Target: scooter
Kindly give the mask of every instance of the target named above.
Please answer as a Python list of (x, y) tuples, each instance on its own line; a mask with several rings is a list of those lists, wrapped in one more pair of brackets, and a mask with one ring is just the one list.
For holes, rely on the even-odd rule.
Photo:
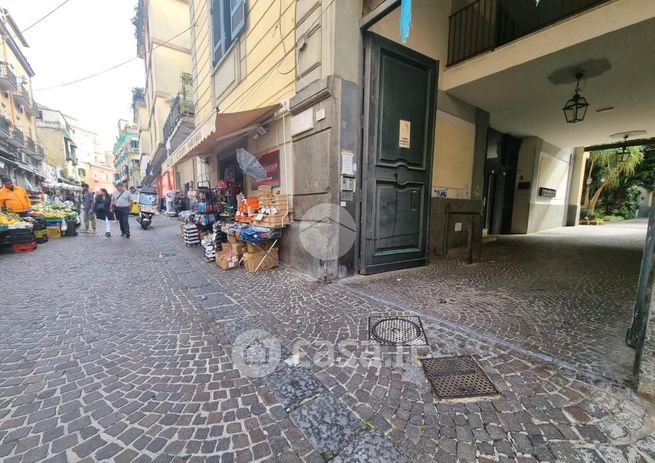
[(157, 194), (155, 189), (151, 187), (143, 187), (140, 192), (138, 204), (139, 208), (138, 215), (136, 220), (141, 226), (143, 230), (147, 230), (151, 224), (154, 216), (157, 214)]

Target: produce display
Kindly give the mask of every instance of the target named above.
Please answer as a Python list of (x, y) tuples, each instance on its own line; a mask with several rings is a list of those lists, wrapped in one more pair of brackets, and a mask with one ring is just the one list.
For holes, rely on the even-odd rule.
[(51, 205), (45, 204), (38, 204), (33, 207), (32, 211), (32, 215), (39, 217), (43, 217), (48, 220), (52, 220), (75, 219), (78, 214), (74, 209), (67, 207), (56, 207)]
[(30, 228), (32, 227), (32, 224), (15, 214), (11, 213), (6, 213), (0, 212), (0, 231), (13, 229)]

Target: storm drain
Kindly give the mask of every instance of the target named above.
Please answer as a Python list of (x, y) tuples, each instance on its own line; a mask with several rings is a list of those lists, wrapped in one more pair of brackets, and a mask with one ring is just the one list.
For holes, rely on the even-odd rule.
[(497, 393), (497, 389), (471, 356), (461, 356), (445, 357), (426, 359), (421, 359), (423, 368), (435, 394), (441, 399), (463, 398), (492, 395)]
[(420, 318), (416, 316), (398, 316), (394, 317), (369, 317), (369, 339), (376, 341), (383, 345), (423, 345), (427, 344), (427, 340)]

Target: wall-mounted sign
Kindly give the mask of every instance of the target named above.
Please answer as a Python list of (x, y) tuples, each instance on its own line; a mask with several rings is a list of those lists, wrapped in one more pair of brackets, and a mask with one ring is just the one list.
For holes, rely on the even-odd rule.
[(400, 120), (399, 125), (399, 148), (410, 149), (411, 133), (411, 122), (404, 120)]
[(552, 198), (556, 197), (557, 190), (543, 187), (539, 187), (539, 196), (545, 197)]
[(258, 160), (267, 172), (267, 178), (263, 180), (257, 181), (254, 184), (255, 189), (261, 185), (269, 185), (272, 187), (280, 187), (280, 150), (272, 150), (274, 151), (267, 152), (258, 157)]

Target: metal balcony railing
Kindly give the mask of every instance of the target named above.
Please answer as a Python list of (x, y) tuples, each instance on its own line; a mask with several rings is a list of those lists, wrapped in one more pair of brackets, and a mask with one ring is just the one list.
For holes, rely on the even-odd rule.
[(37, 153), (35, 141), (30, 137), (29, 136), (26, 138), (26, 142), (25, 145), (29, 151), (33, 153)]
[(21, 145), (24, 144), (25, 140), (24, 139), (24, 135), (22, 131), (16, 127), (14, 127), (13, 130), (13, 138), (21, 144)]
[(482, 53), (493, 49), (534, 32), (556, 22), (610, 0), (542, 0), (538, 2), (531, 1), (499, 0), (477, 0), (451, 15), (449, 19), (449, 41), (447, 66), (453, 65)]
[(0, 115), (0, 130), (8, 134), (12, 133), (11, 132), (11, 127), (12, 125), (10, 121), (5, 117)]
[(164, 141), (168, 140), (173, 133), (179, 121), (183, 117), (193, 117), (195, 113), (194, 109), (194, 105), (191, 100), (183, 98), (181, 94), (178, 94), (172, 104), (171, 109), (164, 126)]
[(0, 63), (0, 79), (7, 81), (15, 90), (17, 87), (17, 80), (16, 76), (10, 68), (7, 63)]

